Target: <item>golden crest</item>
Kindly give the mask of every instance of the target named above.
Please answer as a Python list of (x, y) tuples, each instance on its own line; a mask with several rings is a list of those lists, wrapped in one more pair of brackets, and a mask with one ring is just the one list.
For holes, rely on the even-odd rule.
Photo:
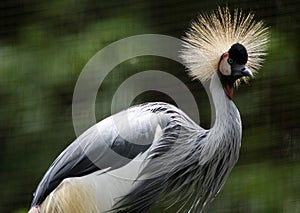
[(218, 9), (210, 14), (204, 13), (199, 16), (196, 21), (192, 22), (190, 27), (186, 34), (184, 41), (183, 49), (181, 53), (181, 57), (188, 69), (191, 76), (202, 81), (208, 80), (217, 69), (222, 54), (228, 51), (233, 44), (238, 43), (244, 45), (248, 53), (248, 59), (247, 66), (254, 74), (262, 65), (267, 49), (267, 44), (269, 37), (268, 28), (264, 26), (263, 21), (255, 22), (253, 13), (246, 14), (236, 8), (232, 14), (228, 7), (223, 8), (219, 7)]

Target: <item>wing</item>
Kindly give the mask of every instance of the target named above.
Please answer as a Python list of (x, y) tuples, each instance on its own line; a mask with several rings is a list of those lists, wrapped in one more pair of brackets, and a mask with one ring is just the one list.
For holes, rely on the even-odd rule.
[(137, 179), (142, 180), (132, 188), (130, 192), (124, 196), (120, 198), (118, 202), (113, 206), (112, 212), (124, 212), (129, 213), (142, 212), (147, 212), (156, 201), (163, 196), (170, 206), (177, 203), (180, 208), (184, 208), (187, 202), (193, 202), (192, 199), (197, 191), (196, 188), (200, 185), (201, 179), (205, 174), (206, 168), (199, 161), (209, 131), (202, 128), (194, 122), (183, 112), (176, 108), (169, 108), (166, 112), (171, 118), (163, 130), (161, 135), (150, 148), (147, 157), (148, 162), (139, 173)]
[[(119, 168), (125, 165), (138, 155), (149, 149), (157, 133), (157, 129), (164, 129), (172, 119), (171, 113), (167, 113), (169, 108), (174, 108), (176, 107), (163, 103), (150, 103), (136, 106), (135, 106), (107, 118), (87, 130), (80, 136), (60, 154), (47, 171), (37, 188), (32, 202), (32, 206), (40, 205), (45, 199), (65, 178), (83, 176), (101, 170), (109, 168), (111, 170)], [(155, 150), (156, 154), (162, 152), (166, 147)]]

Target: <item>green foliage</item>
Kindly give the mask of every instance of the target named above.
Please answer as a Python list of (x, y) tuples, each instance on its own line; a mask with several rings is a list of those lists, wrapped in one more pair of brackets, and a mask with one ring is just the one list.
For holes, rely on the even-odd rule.
[(16, 210), (11, 213), (27, 213), (29, 211), (26, 209), (18, 209), (20, 210)]

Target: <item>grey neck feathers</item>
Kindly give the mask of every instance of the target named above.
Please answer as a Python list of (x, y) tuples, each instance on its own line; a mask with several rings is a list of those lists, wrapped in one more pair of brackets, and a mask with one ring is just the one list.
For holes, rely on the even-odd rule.
[[(223, 138), (235, 136), (238, 137), (241, 133), (241, 121), (239, 112), (235, 105), (226, 95), (223, 88), (217, 73), (212, 76), (211, 80), (209, 89), (210, 89), (212, 99), (211, 104), (214, 108), (214, 122), (209, 132), (216, 137), (219, 136)], [(235, 133), (234, 135), (230, 135), (229, 132)]]

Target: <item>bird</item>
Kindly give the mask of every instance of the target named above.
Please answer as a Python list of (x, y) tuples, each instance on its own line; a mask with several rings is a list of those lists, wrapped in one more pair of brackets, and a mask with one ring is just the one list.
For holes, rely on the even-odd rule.
[(219, 7), (214, 11), (201, 13), (186, 30), (180, 55), (185, 65), (189, 76), (201, 82), (208, 82), (214, 113), (214, 120), (211, 128), (204, 128), (197, 124), (182, 110), (171, 104), (163, 102), (148, 102), (133, 106), (108, 117), (86, 130), (57, 157), (49, 168), (36, 188), (29, 212), (34, 213), (82, 213), (115, 212), (140, 213), (147, 212), (158, 201), (165, 202), (167, 206), (177, 208), (177, 212), (203, 212), (219, 193), (238, 160), (242, 137), (242, 124), (240, 114), (233, 101), (233, 91), (242, 82), (248, 82), (261, 68), (267, 52), (269, 37), (269, 32), (263, 21), (255, 21), (253, 12), (245, 13), (240, 9), (231, 10), (227, 7)]

